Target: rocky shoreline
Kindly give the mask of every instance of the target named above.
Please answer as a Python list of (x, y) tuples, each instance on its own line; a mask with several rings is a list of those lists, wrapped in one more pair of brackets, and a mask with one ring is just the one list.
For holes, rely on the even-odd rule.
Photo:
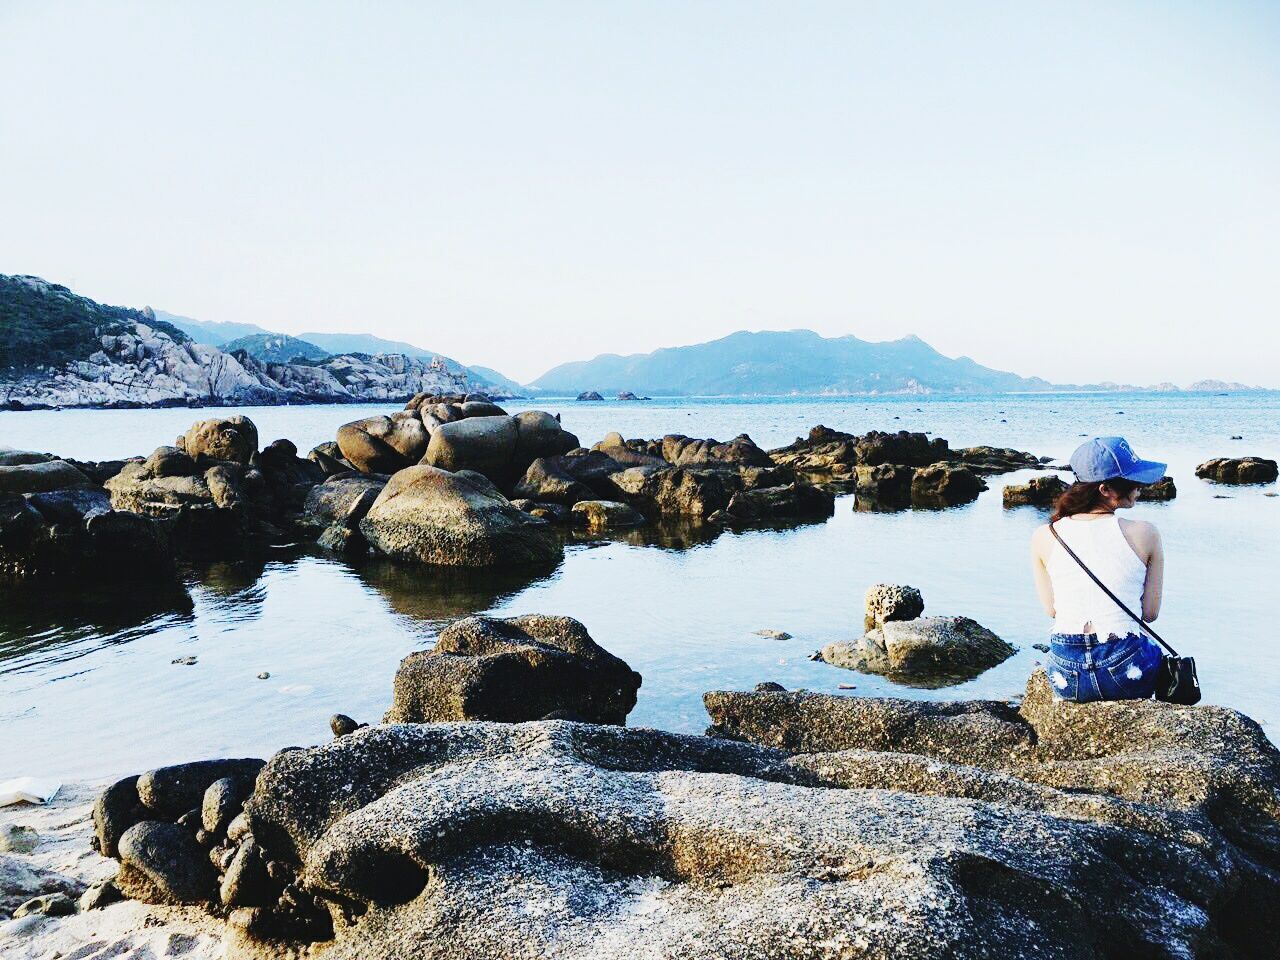
[[(1038, 670), (1020, 700), (940, 702), (821, 695), (765, 683), (753, 691), (707, 691), (705, 737), (625, 727), (643, 679), (571, 616), (538, 614), (512, 618), (462, 617), (444, 628), (434, 648), (405, 657), (391, 684), (384, 718), (331, 717), (332, 742), (256, 758), (215, 758), (139, 772), (110, 784), (93, 800), (93, 853), (44, 843), (42, 832), (88, 842), (87, 823), (18, 812), (36, 834), (1, 830), (0, 952), (19, 957), (145, 955), (348, 958), (663, 958), (895, 956), (1269, 957), (1280, 923), (1280, 755), (1255, 722), (1231, 709), (1132, 702), (1079, 705), (1055, 700)], [(825, 521), (839, 492), (852, 491), (860, 509), (942, 509), (973, 501), (996, 474), (1048, 467), (1048, 460), (1015, 449), (961, 448), (918, 432), (847, 434), (820, 426), (786, 447), (766, 452), (748, 437), (627, 439), (615, 432), (590, 447), (541, 410), (511, 415), (484, 396), (418, 394), (400, 411), (350, 422), (304, 457), (287, 438), (264, 444), (246, 416), (206, 418), (146, 456), (94, 464), (29, 451), (0, 453), (0, 579), (29, 593), (105, 589), (116, 601), (187, 602), (181, 570), (186, 562), (253, 555), (299, 540), (349, 560), (449, 569), (552, 570), (575, 537), (589, 542), (680, 523), (713, 536), (732, 529)], [(913, 587), (877, 583), (867, 593), (863, 638), (823, 649), (826, 662), (927, 687), (978, 674), (1015, 651), (966, 616), (925, 616), (925, 598)], [(1044, 507), (1059, 488), (1049, 473), (1004, 492), (1005, 505)], [(1250, 459), (1205, 470), (1217, 482), (1252, 482), (1265, 467)]]

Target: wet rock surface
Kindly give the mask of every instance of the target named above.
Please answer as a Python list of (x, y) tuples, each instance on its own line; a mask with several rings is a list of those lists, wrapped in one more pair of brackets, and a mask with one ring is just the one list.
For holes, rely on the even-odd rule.
[(1033, 478), (1025, 484), (1013, 484), (1004, 486), (1002, 494), (1004, 507), (1012, 507), (1028, 505), (1046, 508), (1051, 507), (1068, 488), (1067, 484), (1056, 476), (1048, 475)]
[(1158, 502), (1170, 501), (1176, 498), (1177, 492), (1174, 480), (1169, 476), (1165, 476), (1155, 483), (1142, 487), (1140, 495), (1140, 499), (1145, 501)]
[(1215, 458), (1200, 464), (1195, 471), (1197, 477), (1225, 484), (1256, 484), (1273, 482), (1277, 479), (1278, 473), (1277, 461), (1251, 456), (1243, 458)]
[(447, 626), (432, 650), (412, 654), (402, 662), (395, 679), (393, 703), (385, 722), (432, 722), (458, 720), (497, 720), (507, 722), (540, 719), (556, 712), (594, 723), (622, 724), (635, 703), (641, 677), (624, 662), (598, 646), (581, 623), (568, 617), (529, 615), (506, 620), (471, 616)]

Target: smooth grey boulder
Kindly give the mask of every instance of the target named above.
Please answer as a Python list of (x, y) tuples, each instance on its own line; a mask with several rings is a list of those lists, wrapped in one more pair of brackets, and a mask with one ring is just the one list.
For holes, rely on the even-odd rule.
[[(77, 898), (84, 889), (84, 884), (79, 880), (31, 863), (28, 857), (0, 852), (0, 921), (10, 918), (21, 907), (31, 899), (51, 894), (64, 894), (70, 898)], [(0, 948), (5, 944), (0, 939)]]
[(426, 429), (416, 414), (405, 410), (389, 416), (374, 416), (342, 425), (337, 432), (337, 444), (342, 457), (362, 473), (390, 474), (418, 462), (426, 451), (429, 439)]
[(561, 711), (588, 722), (622, 724), (633, 707), (642, 678), (625, 663), (598, 646), (581, 623), (569, 617), (529, 615), (504, 620), (486, 617), (469, 617), (449, 625), (431, 650), (411, 654), (402, 661), (394, 682), (393, 704), (384, 722), (433, 722), (453, 720), (490, 720), (510, 722), (539, 719)]
[(432, 432), (424, 461), (428, 465), (450, 471), (470, 469), (492, 478), (504, 478), (512, 472), (518, 436), (517, 422), (514, 417), (504, 415), (468, 418), (441, 424)]
[(204, 831), (213, 836), (223, 835), (231, 821), (240, 811), (244, 800), (252, 790), (252, 779), (242, 776), (226, 776), (212, 782), (204, 792), (201, 803), (201, 825)]
[(443, 566), (483, 567), (552, 564), (563, 556), (563, 545), (546, 522), (521, 512), (500, 495), (469, 478), (430, 466), (420, 465), (395, 473), (360, 524), (360, 529), (372, 547), (393, 559)]
[(0, 466), (0, 493), (41, 493), (57, 490), (91, 487), (91, 481), (82, 471), (64, 460), (49, 460), (38, 462)]
[(169, 904), (192, 904), (210, 901), (217, 895), (216, 874), (205, 853), (197, 843), (192, 831), (174, 823), (149, 820), (132, 825), (120, 839), (119, 852), (121, 867), (114, 881), (116, 887), (128, 898), (152, 903)]
[(94, 849), (104, 857), (118, 858), (118, 840), (128, 828), (146, 818), (147, 814), (137, 791), (138, 776), (134, 775), (115, 782), (99, 793), (95, 800), (92, 813), (95, 832), (93, 843)]

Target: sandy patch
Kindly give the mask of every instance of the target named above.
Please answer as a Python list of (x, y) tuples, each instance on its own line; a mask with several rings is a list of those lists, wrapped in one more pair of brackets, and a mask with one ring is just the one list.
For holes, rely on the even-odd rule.
[[(180, 957), (190, 960), (221, 960), (224, 956), (223, 923), (195, 907), (164, 907), (123, 900), (100, 909), (63, 917), (34, 916), (0, 922), (0, 956), (7, 960), (104, 960), (108, 957), (132, 960)], [(67, 784), (52, 802), (43, 806), (21, 804), (0, 808), (0, 822), (32, 827), (40, 835), (40, 843), (28, 854), (7, 853), (34, 867), (52, 870), (89, 884), (114, 875), (117, 863), (91, 850), (93, 799), (104, 784)]]

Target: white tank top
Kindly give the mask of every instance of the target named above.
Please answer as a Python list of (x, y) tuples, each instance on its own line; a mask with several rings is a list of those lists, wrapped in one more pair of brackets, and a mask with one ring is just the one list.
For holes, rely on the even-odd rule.
[[(1054, 529), (1096, 576), (1132, 610), (1140, 616), (1147, 569), (1123, 534), (1118, 516), (1113, 515), (1096, 520), (1079, 520), (1065, 518), (1054, 525)], [(1143, 633), (1139, 625), (1094, 583), (1055, 539), (1046, 566), (1053, 588), (1055, 611), (1054, 633), (1081, 634), (1086, 624), (1092, 624), (1091, 633), (1096, 633), (1101, 642), (1113, 635), (1122, 637), (1130, 633)]]

